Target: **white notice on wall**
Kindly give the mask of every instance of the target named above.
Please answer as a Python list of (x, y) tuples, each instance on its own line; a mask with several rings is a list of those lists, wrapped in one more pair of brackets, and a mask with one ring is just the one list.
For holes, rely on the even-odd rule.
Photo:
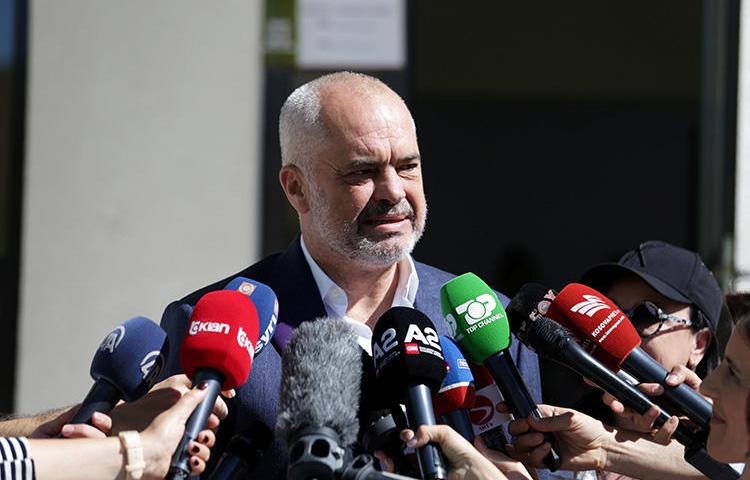
[(296, 7), (297, 33), (296, 52), (297, 66), (301, 68), (322, 69), (351, 68), (356, 69), (401, 69), (406, 63), (405, 0), (297, 0)]

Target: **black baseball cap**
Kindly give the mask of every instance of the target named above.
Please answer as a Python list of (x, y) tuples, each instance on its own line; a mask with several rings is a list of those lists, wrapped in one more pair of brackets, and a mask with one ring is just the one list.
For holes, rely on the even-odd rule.
[(693, 305), (702, 312), (708, 323), (711, 330), (715, 333), (721, 312), (723, 300), (722, 292), (713, 274), (705, 265), (698, 254), (689, 250), (660, 241), (648, 241), (623, 255), (617, 263), (608, 263), (596, 265), (582, 275), (581, 282), (603, 292), (609, 289), (613, 282), (625, 275), (633, 273), (666, 298), (683, 303)]

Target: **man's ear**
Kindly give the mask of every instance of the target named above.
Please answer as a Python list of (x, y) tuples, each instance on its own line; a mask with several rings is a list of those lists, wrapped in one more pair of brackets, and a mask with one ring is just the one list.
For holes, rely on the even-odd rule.
[(295, 165), (286, 165), (281, 168), (279, 172), (279, 180), (281, 185), (288, 200), (299, 215), (305, 214), (310, 211), (310, 206), (305, 192), (307, 189), (306, 180), (301, 170)]
[(694, 347), (690, 354), (688, 361), (688, 368), (693, 369), (699, 364), (707, 352), (713, 339), (713, 335), (709, 329), (710, 328), (703, 328), (697, 332), (694, 337), (695, 341)]

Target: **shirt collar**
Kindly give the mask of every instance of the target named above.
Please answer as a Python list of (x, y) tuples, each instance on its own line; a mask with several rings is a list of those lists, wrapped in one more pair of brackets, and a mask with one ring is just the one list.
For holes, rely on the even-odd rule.
[[(310, 268), (328, 314), (345, 318), (348, 305), (348, 299), (344, 290), (334, 283), (311, 256), (304, 242), (304, 237), (301, 237), (301, 247), (305, 258)], [(392, 306), (402, 306), (413, 307), (419, 284), (419, 280), (412, 256), (408, 255), (399, 264), (399, 277)]]

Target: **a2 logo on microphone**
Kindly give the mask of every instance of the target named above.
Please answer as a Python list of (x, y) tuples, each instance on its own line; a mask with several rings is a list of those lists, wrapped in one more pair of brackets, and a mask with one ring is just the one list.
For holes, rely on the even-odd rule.
[[(219, 322), (205, 322), (198, 320), (193, 320), (190, 324), (188, 332), (189, 335), (206, 334), (216, 333), (224, 335), (230, 335), (230, 324)], [(242, 326), (239, 326), (236, 338), (236, 340), (239, 346), (247, 351), (251, 359), (254, 359), (255, 347)]]
[(416, 324), (409, 324), (403, 339), (397, 339), (397, 332), (395, 328), (389, 328), (384, 331), (379, 339), (373, 342), (373, 358), (378, 370), (402, 353), (397, 347), (402, 343), (404, 352), (408, 355), (430, 354), (443, 359), (442, 351), (440, 346), (438, 334), (432, 327), (427, 326), (422, 329)]
[[(465, 330), (467, 334), (469, 334), (480, 328), (501, 318), (505, 313), (501, 311), (494, 314), (497, 307), (497, 303), (494, 297), (490, 294), (484, 293), (459, 305), (455, 308), (456, 314), (462, 315), (467, 326)], [(451, 313), (445, 314), (445, 319), (451, 331), (452, 336), (456, 338), (460, 336), (456, 320)]]

